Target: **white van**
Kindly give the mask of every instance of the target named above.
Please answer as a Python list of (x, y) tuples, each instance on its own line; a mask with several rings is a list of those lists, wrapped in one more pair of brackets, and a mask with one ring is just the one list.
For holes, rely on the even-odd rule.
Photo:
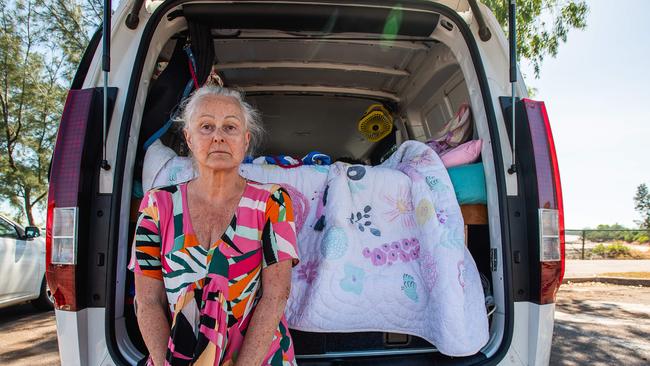
[[(94, 36), (81, 62), (66, 101), (52, 162), (47, 221), (47, 280), (54, 296), (61, 363), (65, 365), (135, 365), (147, 357), (133, 311), (133, 275), (127, 269), (143, 163), (143, 145), (162, 128), (191, 79), (184, 44), (190, 43), (197, 69), (205, 76), (213, 64), (226, 85), (246, 91), (246, 98), (260, 110), (269, 133), (262, 154), (303, 155), (312, 150), (377, 163), (402, 141), (410, 140), (426, 141), (436, 136), (464, 102), (471, 107), (472, 139), (482, 139), (480, 161), (486, 196), (484, 203), (464, 208), (466, 243), (484, 280), (485, 297), (489, 299), (489, 340), (478, 353), (464, 357), (447, 357), (425, 340), (409, 334), (378, 332), (338, 333), (292, 331), (298, 362), (302, 365), (543, 365), (549, 362), (556, 295), (564, 270), (564, 233), (561, 188), (553, 139), (544, 103), (526, 99), (527, 89), (521, 80), (516, 85), (517, 104), (514, 129), (511, 121), (508, 43), (496, 19), (486, 6), (470, 0), (413, 1), (278, 1), (146, 0), (122, 0), (112, 19), (107, 121), (104, 141), (102, 123), (103, 87), (101, 33)], [(394, 116), (394, 132), (377, 143), (360, 137), (357, 121), (369, 105), (381, 103)], [(173, 133), (162, 139), (181, 154)]]

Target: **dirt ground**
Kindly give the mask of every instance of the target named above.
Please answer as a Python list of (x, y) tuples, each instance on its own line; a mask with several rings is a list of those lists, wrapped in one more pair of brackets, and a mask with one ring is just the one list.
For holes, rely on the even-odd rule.
[(0, 309), (0, 346), (0, 365), (22, 366), (33, 365), (45, 366), (60, 364), (55, 323), (54, 311), (44, 312), (38, 311), (29, 304)]
[[(636, 287), (612, 285), (596, 283), (564, 284), (558, 293), (554, 336), (550, 364), (566, 366), (583, 365), (598, 366), (613, 365), (640, 366), (650, 365), (650, 287)], [(0, 365), (20, 366), (35, 365), (43, 366), (60, 364), (59, 359), (54, 316), (53, 312), (37, 312), (29, 303), (0, 310)]]
[(640, 365), (650, 365), (650, 287), (640, 287), (622, 286), (598, 283), (578, 283), (562, 285), (557, 298), (553, 344), (550, 365)]

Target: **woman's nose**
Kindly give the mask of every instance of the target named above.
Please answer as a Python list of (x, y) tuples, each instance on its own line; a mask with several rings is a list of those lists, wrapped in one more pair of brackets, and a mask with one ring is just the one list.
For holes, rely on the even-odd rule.
[(225, 132), (220, 129), (215, 129), (214, 133), (213, 134), (213, 141), (218, 142), (225, 142)]

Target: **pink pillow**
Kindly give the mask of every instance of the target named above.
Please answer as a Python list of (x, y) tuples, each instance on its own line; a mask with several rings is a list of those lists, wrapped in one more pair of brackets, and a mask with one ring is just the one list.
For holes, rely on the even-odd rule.
[(472, 140), (439, 154), (444, 166), (448, 168), (461, 165), (473, 163), (478, 160), (481, 151), (482, 141), (480, 140)]

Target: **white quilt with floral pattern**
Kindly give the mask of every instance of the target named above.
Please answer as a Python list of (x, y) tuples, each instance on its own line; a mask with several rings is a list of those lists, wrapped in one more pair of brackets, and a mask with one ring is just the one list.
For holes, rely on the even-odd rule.
[(482, 286), (476, 266), (464, 243), (464, 230), (461, 212), (445, 167), (433, 150), (419, 142), (407, 141), (382, 165), (375, 167), (337, 163), (329, 167), (306, 166), (290, 169), (267, 166), (242, 165), (242, 175), (255, 180), (279, 183), (285, 186), (291, 195), (296, 215), (301, 263), (294, 269), (291, 295), (287, 308), (289, 326), (297, 330), (320, 332), (347, 332), (376, 331), (406, 333), (422, 337), (436, 346), (441, 353), (454, 356), (470, 355), (479, 351), (488, 341), (488, 325)]

